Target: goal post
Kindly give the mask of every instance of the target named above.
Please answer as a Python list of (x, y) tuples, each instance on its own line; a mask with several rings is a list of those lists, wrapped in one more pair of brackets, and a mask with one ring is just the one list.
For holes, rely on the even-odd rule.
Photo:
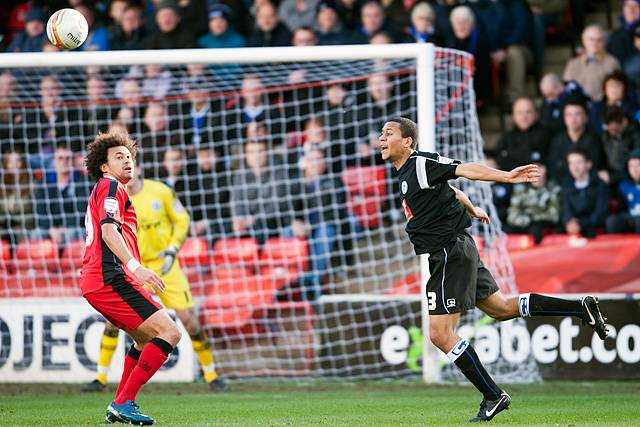
[[(26, 168), (35, 188), (50, 187), (55, 160), (49, 150), (59, 142), (68, 143), (77, 159), (95, 133), (118, 125), (139, 141), (145, 177), (166, 181), (192, 215), (193, 228), (179, 257), (200, 310), (200, 319), (211, 336), (219, 370), (230, 377), (364, 379), (420, 376), (428, 384), (454, 378), (445, 372), (442, 356), (430, 343), (425, 287), (429, 276), (427, 256), (416, 257), (404, 232), (392, 168), (381, 163), (374, 144), (385, 117), (405, 115), (417, 120), (421, 148), (465, 161), (481, 161), (482, 147), (472, 86), (473, 63), (471, 55), (426, 44), (379, 45), (130, 51), (3, 54), (0, 69), (14, 80), (15, 94), (0, 99), (0, 134), (3, 150), (20, 151), (26, 146)], [(22, 214), (27, 219), (2, 241), (7, 268), (0, 268), (0, 298), (41, 298), (78, 296), (78, 235), (37, 250), (49, 237), (45, 228), (39, 236), (31, 233), (42, 221), (57, 224), (61, 215), (53, 210), (57, 199), (44, 189), (33, 194), (45, 198)], [(474, 223), (473, 233), (483, 248), (483, 259), (506, 294), (517, 289), (487, 183), (460, 182), (463, 189), (496, 220), (488, 228)], [(266, 145), (264, 172), (272, 182), (251, 181), (246, 149), (250, 141)], [(321, 155), (327, 181), (305, 181), (313, 155)], [(471, 313), (461, 323), (474, 332), (484, 320)], [(58, 86), (42, 88), (46, 76), (53, 76)], [(78, 188), (70, 197), (81, 204), (84, 190)], [(498, 372), (518, 370), (496, 361)]]

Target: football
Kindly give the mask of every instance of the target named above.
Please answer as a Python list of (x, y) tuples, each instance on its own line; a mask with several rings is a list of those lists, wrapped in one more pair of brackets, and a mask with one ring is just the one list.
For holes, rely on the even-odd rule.
[(88, 23), (81, 13), (73, 9), (67, 8), (56, 11), (49, 19), (46, 28), (47, 37), (52, 44), (62, 49), (74, 49), (83, 44), (88, 35)]

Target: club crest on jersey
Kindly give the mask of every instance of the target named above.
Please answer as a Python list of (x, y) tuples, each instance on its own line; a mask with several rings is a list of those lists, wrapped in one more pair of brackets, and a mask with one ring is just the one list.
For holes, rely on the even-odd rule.
[(401, 190), (403, 195), (405, 195), (407, 193), (408, 189), (408, 185), (407, 181), (402, 181), (401, 186)]
[(104, 209), (107, 214), (112, 215), (116, 214), (118, 210), (118, 201), (113, 197), (107, 197), (104, 202)]
[(161, 207), (161, 202), (158, 200), (154, 200), (152, 203), (152, 209), (156, 211), (160, 211)]

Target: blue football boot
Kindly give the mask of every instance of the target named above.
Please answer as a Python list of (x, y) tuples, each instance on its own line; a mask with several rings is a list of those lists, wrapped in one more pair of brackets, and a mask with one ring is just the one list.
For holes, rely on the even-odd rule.
[(136, 425), (152, 425), (156, 422), (154, 419), (141, 413), (140, 413), (138, 405), (134, 401), (128, 400), (123, 404), (118, 405), (113, 402), (108, 406), (105, 422), (110, 423), (119, 422)]

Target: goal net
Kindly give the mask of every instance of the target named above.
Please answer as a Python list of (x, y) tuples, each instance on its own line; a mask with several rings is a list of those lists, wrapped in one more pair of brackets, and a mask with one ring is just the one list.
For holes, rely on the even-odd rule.
[[(424, 367), (437, 373), (432, 379), (456, 380), (456, 373), (442, 361), (425, 341), (420, 293), (425, 277), (405, 233), (394, 170), (380, 160), (376, 139), (387, 117), (404, 116), (419, 121), (422, 148), (465, 161), (482, 161), (482, 147), (472, 87), (472, 58), (461, 52), (415, 45), (299, 49), (291, 48), (215, 51), (125, 52), (10, 55), (0, 70), (0, 138), (2, 142), (0, 299), (22, 298), (79, 297), (79, 272), (84, 244), (84, 214), (92, 185), (82, 162), (86, 146), (98, 132), (128, 132), (138, 143), (138, 157), (144, 178), (162, 181), (172, 189), (191, 216), (189, 232), (178, 258), (188, 279), (202, 324), (211, 338), (218, 370), (228, 377), (372, 379), (421, 376)], [(493, 272), (504, 293), (516, 293), (516, 286), (488, 185), (461, 181), (462, 189), (492, 216), (492, 224), (472, 228), (487, 267)], [(507, 358), (492, 345), (480, 346), (479, 354), (499, 380), (530, 381), (538, 378), (535, 364)], [(479, 342), (495, 342), (511, 353), (518, 342), (504, 336), (516, 326), (500, 329), (474, 312), (464, 315), (460, 331)], [(88, 349), (88, 365), (94, 367), (96, 350)], [(9, 329), (0, 327), (4, 346)], [(153, 226), (141, 217), (141, 228)]]

